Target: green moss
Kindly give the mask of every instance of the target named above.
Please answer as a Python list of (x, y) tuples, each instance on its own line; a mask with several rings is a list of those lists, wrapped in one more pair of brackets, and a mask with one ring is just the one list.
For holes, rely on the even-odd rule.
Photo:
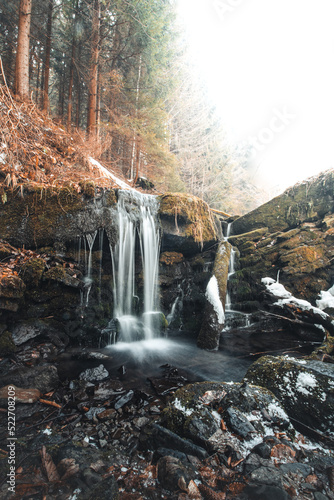
[(80, 188), (81, 188), (83, 193), (88, 197), (93, 198), (95, 197), (95, 191), (96, 187), (94, 182), (92, 181), (80, 181), (79, 184)]
[(34, 258), (27, 261), (24, 265), (22, 269), (22, 277), (24, 282), (30, 287), (38, 288), (45, 268), (45, 263), (43, 259), (39, 258)]
[(178, 220), (186, 224), (185, 234), (196, 242), (201, 243), (217, 239), (212, 216), (209, 207), (206, 202), (192, 195), (180, 193), (169, 193), (160, 197), (160, 208), (159, 212), (161, 217), (166, 216), (173, 219), (177, 228), (178, 224)]

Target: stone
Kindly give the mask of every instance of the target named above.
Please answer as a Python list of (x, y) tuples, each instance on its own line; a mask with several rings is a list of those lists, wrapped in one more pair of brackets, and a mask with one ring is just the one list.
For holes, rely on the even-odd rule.
[(245, 377), (246, 382), (256, 383), (272, 391), (281, 403), (288, 415), (311, 428), (317, 429), (323, 432), (334, 432), (334, 423), (333, 419), (334, 409), (334, 365), (312, 360), (302, 360), (284, 356), (275, 357), (271, 356), (264, 356), (251, 365)]
[(5, 373), (0, 375), (0, 385), (13, 385), (24, 388), (33, 388), (37, 389), (44, 394), (57, 388), (60, 382), (59, 379), (56, 366), (47, 364), (30, 367), (18, 367)]
[(208, 205), (202, 200), (192, 195), (180, 193), (168, 193), (160, 197), (160, 201), (159, 214), (163, 231), (162, 244), (162, 251), (172, 251), (181, 253), (185, 256), (190, 256), (198, 253), (199, 249), (204, 250), (215, 242), (217, 238), (212, 216)]
[(287, 500), (291, 499), (290, 495), (289, 495), (281, 488), (275, 486), (261, 485), (256, 485), (248, 484), (243, 492), (249, 500)]
[[(223, 329), (224, 323), (224, 309), (226, 300), (227, 288), (227, 284), (231, 247), (229, 243), (225, 241), (220, 243), (216, 254), (212, 277), (207, 287), (206, 296), (206, 302), (203, 320), (197, 342), (198, 347), (210, 350), (217, 350), (219, 343), (220, 335)], [(211, 288), (213, 285), (211, 280), (215, 280), (214, 283), (217, 283), (218, 289), (215, 297), (212, 296)], [(221, 308), (221, 313), (216, 309), (219, 307)], [(216, 301), (220, 301), (220, 304), (217, 305)]]
[(159, 459), (157, 465), (157, 470), (158, 480), (162, 487), (170, 491), (176, 491), (180, 489), (185, 489), (181, 487), (184, 485), (187, 487), (191, 479), (195, 479), (196, 477), (194, 473), (190, 467), (186, 467), (178, 458), (171, 456), (167, 456)]
[(248, 420), (244, 414), (237, 408), (230, 407), (226, 410), (226, 414), (228, 417), (228, 422), (233, 431), (239, 435), (245, 438), (249, 437), (250, 438), (252, 434), (256, 432), (254, 427)]
[(22, 279), (20, 277), (13, 274), (4, 275), (0, 276), (0, 299), (19, 299), (23, 297), (26, 286)]
[(79, 379), (88, 382), (93, 382), (105, 380), (108, 376), (109, 378), (109, 373), (105, 368), (103, 364), (102, 364), (95, 368), (91, 368), (87, 369), (79, 375)]

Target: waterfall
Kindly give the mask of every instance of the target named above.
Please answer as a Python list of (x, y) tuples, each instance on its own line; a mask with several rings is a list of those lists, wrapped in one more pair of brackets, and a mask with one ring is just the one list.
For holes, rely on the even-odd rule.
[[(242, 312), (233, 310), (230, 292), (227, 283), (227, 290), (225, 302), (225, 326), (224, 331), (228, 330), (236, 325), (243, 327), (251, 326), (250, 315)], [(228, 281), (236, 272), (235, 268), (236, 254), (237, 253), (234, 247), (232, 247), (230, 255), (228, 275)], [(232, 223), (228, 223), (226, 229), (226, 233), (225, 240), (228, 241), (231, 235)]]
[[(119, 325), (121, 340), (128, 342), (144, 338), (149, 339), (154, 337), (157, 330), (160, 319), (158, 307), (158, 265), (160, 245), (160, 239), (159, 230), (156, 224), (156, 217), (158, 209), (158, 203), (156, 197), (139, 193), (134, 191), (119, 191), (117, 208), (118, 212), (118, 218), (119, 236), (117, 244), (111, 250), (113, 273), (114, 295), (114, 320), (117, 319)], [(143, 304), (140, 318), (138, 314), (139, 299), (136, 294), (135, 279), (135, 258), (138, 238), (143, 271)]]

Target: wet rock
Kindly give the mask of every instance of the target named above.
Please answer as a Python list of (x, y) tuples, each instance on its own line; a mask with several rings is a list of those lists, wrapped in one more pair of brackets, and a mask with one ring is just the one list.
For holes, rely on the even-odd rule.
[(4, 357), (12, 354), (16, 351), (16, 347), (12, 337), (11, 333), (7, 331), (5, 331), (1, 333), (0, 338), (0, 351)]
[(217, 238), (215, 229), (208, 205), (202, 200), (191, 195), (178, 193), (167, 193), (160, 198), (159, 214), (161, 221), (163, 231), (162, 246), (162, 251), (173, 251), (188, 256), (198, 253), (199, 249), (204, 249), (215, 242)]
[(84, 381), (87, 382), (94, 382), (101, 381), (109, 377), (109, 373), (105, 368), (103, 364), (102, 364), (95, 368), (91, 368), (87, 369), (79, 375), (79, 379)]
[(241, 411), (236, 408), (230, 407), (226, 410), (226, 414), (228, 417), (228, 422), (233, 431), (239, 435), (245, 438), (250, 437), (252, 433), (257, 433), (254, 427), (243, 414)]
[(283, 481), (281, 473), (271, 467), (259, 467), (250, 474), (249, 479), (250, 477), (250, 482), (258, 484), (264, 485), (283, 487)]
[(121, 408), (131, 401), (133, 399), (134, 395), (134, 391), (132, 390), (131, 390), (126, 393), (126, 394), (122, 396), (117, 399), (114, 405), (114, 407), (116, 410)]
[(264, 442), (262, 442), (254, 447), (252, 451), (252, 452), (257, 454), (258, 455), (262, 458), (267, 459), (269, 459), (271, 455), (271, 446)]
[(287, 500), (291, 499), (290, 495), (289, 495), (281, 488), (275, 486), (259, 485), (247, 485), (245, 489), (244, 488), (244, 493), (249, 500)]
[(289, 416), (306, 425), (324, 432), (334, 432), (333, 414), (334, 410), (334, 369), (333, 365), (316, 361), (300, 360), (282, 356), (275, 358), (271, 356), (264, 356), (254, 363), (247, 372), (245, 378), (248, 382), (260, 384), (272, 391), (282, 404)]
[(103, 411), (96, 414), (97, 418), (102, 421), (110, 420), (114, 418), (116, 414), (116, 410), (114, 409), (107, 409)]
[(53, 281), (73, 288), (83, 288), (83, 283), (79, 278), (74, 277), (75, 273), (72, 273), (67, 269), (61, 266), (56, 266), (45, 272), (43, 276), (43, 280), (51, 282)]
[(117, 380), (106, 380), (108, 381), (103, 381), (98, 384), (99, 385), (95, 387), (94, 392), (94, 400), (103, 401), (104, 401), (114, 396), (115, 396), (119, 395), (122, 390), (123, 392), (123, 386), (121, 382)]
[(0, 385), (8, 385), (12, 384), (24, 388), (34, 387), (44, 394), (57, 388), (60, 382), (58, 377), (57, 368), (52, 365), (41, 365), (33, 367), (19, 367), (0, 375)]
[(170, 448), (188, 454), (193, 455), (201, 459), (207, 458), (208, 454), (206, 450), (188, 440), (184, 439), (175, 433), (157, 424), (153, 424), (144, 427), (140, 436), (140, 440), (141, 448), (145, 449), (148, 447), (155, 449), (162, 447)]
[(31, 339), (38, 337), (41, 333), (40, 329), (35, 325), (25, 324), (19, 324), (13, 328), (12, 337), (14, 342), (17, 346), (22, 344), (26, 342)]
[(159, 459), (157, 464), (158, 478), (159, 481), (162, 486), (163, 487), (170, 491), (174, 491), (186, 488), (189, 483), (191, 479), (195, 479), (195, 475), (191, 468), (184, 465), (180, 460), (175, 457), (171, 456), (167, 456)]
[(226, 299), (227, 287), (227, 282), (231, 247), (229, 243), (224, 241), (220, 243), (217, 251), (213, 270), (213, 274), (207, 286), (206, 293), (206, 303), (202, 325), (197, 341), (197, 345), (201, 348), (205, 349), (214, 350), (218, 348), (220, 335), (224, 325), (224, 308)]

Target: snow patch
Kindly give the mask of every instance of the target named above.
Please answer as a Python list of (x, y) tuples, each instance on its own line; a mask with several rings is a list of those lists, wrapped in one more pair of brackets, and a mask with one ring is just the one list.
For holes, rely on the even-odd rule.
[(329, 290), (320, 292), (320, 297), (316, 302), (318, 308), (322, 310), (323, 310), (327, 308), (334, 308), (334, 284)]
[[(271, 278), (262, 278), (261, 281), (266, 287), (269, 292), (275, 297), (279, 299), (274, 305), (282, 307), (286, 304), (292, 304), (297, 306), (303, 310), (308, 310), (315, 314), (320, 315), (323, 319), (327, 319), (330, 317), (318, 307), (314, 307), (311, 303), (305, 300), (298, 299), (285, 289), (283, 285), (278, 283)], [(333, 298), (333, 308), (334, 306), (334, 295)], [(328, 292), (321, 292), (324, 293), (330, 293)], [(318, 300), (317, 303), (318, 306)]]
[(106, 177), (111, 179), (119, 186), (123, 189), (136, 191), (123, 181), (118, 178), (107, 169), (103, 166), (97, 161), (91, 157), (88, 158), (88, 159), (92, 165), (96, 166), (104, 175)]
[(298, 374), (296, 382), (296, 389), (301, 393), (308, 395), (310, 394), (310, 389), (314, 389), (317, 385), (317, 383), (316, 378), (312, 374), (305, 372)]
[(273, 402), (269, 404), (267, 409), (268, 413), (271, 417), (276, 417), (281, 418), (287, 421), (289, 421), (289, 418), (285, 411), (283, 409), (277, 402), (273, 401)]
[(217, 278), (213, 275), (210, 280), (207, 286), (206, 291), (206, 297), (207, 299), (213, 307), (217, 315), (218, 323), (223, 325), (225, 317), (223, 306), (221, 300), (220, 300), (218, 283)]
[(193, 409), (189, 409), (185, 407), (182, 405), (180, 400), (176, 398), (173, 403), (174, 407), (179, 410), (187, 416), (191, 416), (194, 411)]

